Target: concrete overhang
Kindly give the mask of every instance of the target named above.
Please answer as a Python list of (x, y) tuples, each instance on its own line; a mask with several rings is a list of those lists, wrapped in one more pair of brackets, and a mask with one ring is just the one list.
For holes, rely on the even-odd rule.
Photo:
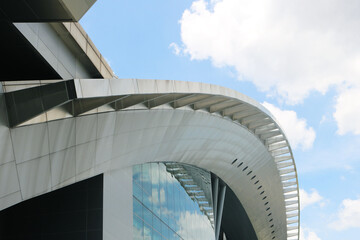
[(2, 0), (0, 3), (0, 11), (2, 11), (11, 22), (64, 22), (71, 21), (69, 22), (79, 21), (81, 18), (96, 1), (97, 0), (15, 0)]

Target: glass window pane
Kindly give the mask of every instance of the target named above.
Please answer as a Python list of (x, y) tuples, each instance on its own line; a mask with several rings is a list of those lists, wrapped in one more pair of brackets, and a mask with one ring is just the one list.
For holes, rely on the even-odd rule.
[(143, 208), (141, 203), (135, 199), (133, 199), (133, 210), (134, 214), (135, 214), (142, 219), (143, 219)]
[(160, 219), (155, 216), (153, 216), (153, 228), (158, 231), (161, 232), (161, 223)]
[(143, 221), (138, 217), (134, 214), (133, 219), (133, 239), (136, 240), (143, 240)]
[[(201, 239), (214, 239), (214, 231), (205, 213), (200, 210), (196, 199), (191, 199), (185, 189), (186, 187), (180, 184), (176, 177), (172, 169), (179, 168), (177, 164), (168, 166), (162, 163), (151, 163), (133, 167), (133, 200), (134, 222), (134, 239)], [(201, 228), (197, 228), (196, 232), (193, 231), (193, 225), (202, 226)], [(185, 171), (184, 168), (180, 171)]]
[(151, 172), (152, 190), (152, 211), (158, 216), (160, 216), (160, 209), (159, 190), (159, 173), (158, 164), (156, 163), (152, 163), (151, 166)]
[(153, 226), (153, 222), (152, 221), (153, 215), (150, 210), (145, 207), (144, 206), (143, 211), (144, 219), (145, 223), (149, 225), (149, 226)]
[(137, 165), (133, 166), (133, 181), (135, 181), (139, 183), (141, 182), (141, 166), (143, 165)]
[(153, 229), (153, 236), (152, 240), (161, 240), (162, 238), (160, 234), (160, 233)]
[(143, 191), (139, 184), (137, 182), (133, 182), (133, 193), (134, 197), (135, 197), (140, 201), (142, 202), (143, 200)]
[(150, 164), (145, 164), (143, 165), (142, 166), (142, 183), (144, 191), (150, 196), (151, 196), (151, 188), (152, 190), (151, 183), (151, 173)]
[(152, 229), (149, 225), (145, 224), (144, 225), (144, 240), (151, 240), (152, 238)]

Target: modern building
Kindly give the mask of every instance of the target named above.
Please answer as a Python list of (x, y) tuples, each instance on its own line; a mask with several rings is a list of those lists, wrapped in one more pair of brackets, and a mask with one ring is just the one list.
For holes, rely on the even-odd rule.
[(288, 140), (274, 117), (259, 103), (236, 91), (218, 86), (193, 82), (132, 79), (118, 79), (78, 22), (96, 0), (57, 0), (17, 1), (3, 0), (0, 4), (1, 51), (2, 57), (0, 99), (0, 239), (106, 239), (215, 239), (272, 240), (299, 239), (299, 200), (296, 168)]

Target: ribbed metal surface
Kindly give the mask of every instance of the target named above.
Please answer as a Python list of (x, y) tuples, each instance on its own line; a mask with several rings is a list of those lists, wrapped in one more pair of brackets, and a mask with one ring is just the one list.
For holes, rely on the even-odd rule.
[[(277, 165), (278, 170), (282, 183), (286, 208), (287, 224), (287, 233), (288, 239), (298, 239), (299, 231), (299, 194), (296, 167), (291, 149), (288, 141), (282, 129), (272, 115), (264, 108), (253, 100), (239, 93), (213, 85), (203, 84), (199, 87), (197, 83), (191, 83), (172, 81), (174, 82), (154, 80), (125, 80), (132, 83), (133, 89), (125, 90), (113, 86), (122, 82), (117, 79), (102, 79), (96, 80), (93, 79), (89, 80), (73, 80), (75, 85), (77, 98), (66, 102), (44, 112), (46, 116), (45, 120), (48, 121), (67, 117), (84, 115), (112, 111), (123, 111), (135, 109), (160, 109), (158, 108), (175, 109), (182, 108), (195, 111), (201, 111), (216, 115), (230, 120), (234, 123), (240, 125), (256, 136), (264, 145), (272, 156)], [(32, 124), (31, 118), (27, 121), (20, 125)], [(35, 118), (39, 114), (38, 112), (32, 117)], [(13, 109), (8, 109), (10, 113)], [(170, 82), (173, 86), (169, 87)], [(41, 94), (37, 97), (42, 98)], [(127, 94), (118, 94), (122, 92)]]

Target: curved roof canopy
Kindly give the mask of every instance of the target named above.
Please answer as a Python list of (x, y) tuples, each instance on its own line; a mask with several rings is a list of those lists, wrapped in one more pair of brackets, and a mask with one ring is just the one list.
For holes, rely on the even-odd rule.
[[(37, 87), (6, 93), (9, 118), (11, 127), (24, 126), (29, 124), (97, 113), (141, 109), (155, 110), (160, 109), (183, 109), (210, 114), (227, 120), (245, 129), (260, 141), (271, 157), (276, 165), (279, 177), (282, 184), (284, 204), (286, 213), (287, 235), (288, 239), (297, 239), (299, 232), (299, 194), (296, 167), (288, 140), (276, 119), (261, 105), (252, 99), (236, 91), (218, 86), (200, 83), (173, 81), (128, 79), (76, 79), (50, 84), (44, 84), (40, 81)], [(233, 159), (232, 166), (239, 168), (242, 163), (239, 159)], [(33, 104), (32, 111), (28, 110), (29, 101)]]

